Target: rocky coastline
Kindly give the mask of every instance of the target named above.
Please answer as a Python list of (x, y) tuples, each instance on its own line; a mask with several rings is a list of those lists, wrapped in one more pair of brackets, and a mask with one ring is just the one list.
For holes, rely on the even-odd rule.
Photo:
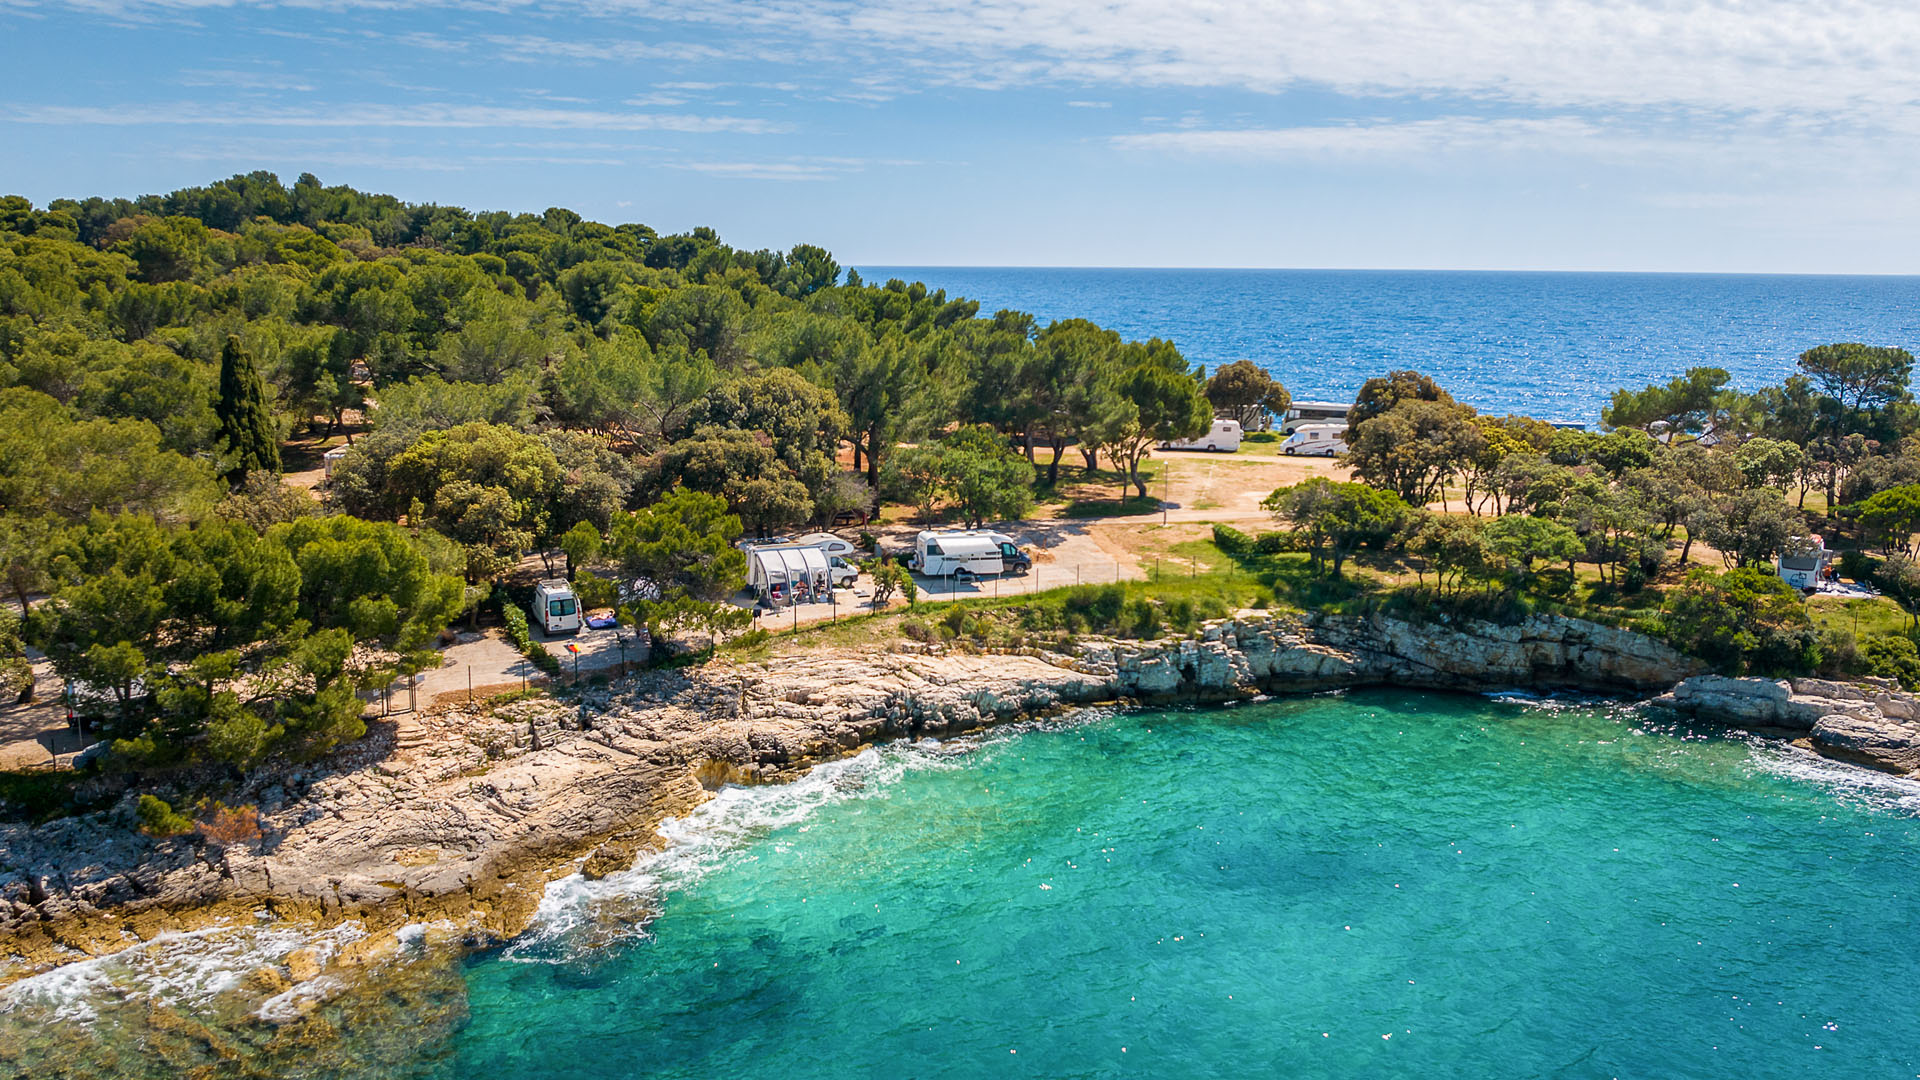
[(429, 714), (403, 740), (380, 730), (331, 761), (255, 779), (244, 796), (261, 808), (265, 840), (221, 848), (192, 837), (156, 841), (135, 833), (124, 809), (32, 826), (0, 826), (0, 982), (215, 921), (270, 916), (322, 927), (356, 919), (371, 932), (327, 961), (345, 965), (374, 959), (402, 925), (439, 920), (478, 941), (511, 937), (530, 924), (549, 879), (577, 871), (596, 876), (629, 867), (661, 819), (686, 811), (724, 782), (770, 782), (880, 740), (954, 735), (996, 723), (1102, 703), (1219, 702), (1263, 694), (1381, 686), (1458, 691), (1572, 691), (1636, 697), (1705, 721), (1784, 734), (1823, 754), (1898, 772), (1920, 770), (1920, 700), (1885, 685), (1725, 678), (1646, 636), (1572, 619), (1538, 615), (1516, 625), (1324, 615), (1301, 618), (1248, 614), (1178, 640), (1081, 642), (1071, 654), (1031, 650), (985, 655), (920, 647), (915, 651), (822, 651), (757, 663), (717, 662), (695, 669), (651, 672), (565, 700), (537, 699)]

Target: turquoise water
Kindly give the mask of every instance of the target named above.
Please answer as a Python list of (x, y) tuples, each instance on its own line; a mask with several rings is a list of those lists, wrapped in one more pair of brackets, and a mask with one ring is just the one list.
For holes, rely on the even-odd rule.
[(1662, 728), (1624, 707), (1542, 707), (1462, 697), (1372, 693), (1271, 702), (1225, 710), (1128, 713), (947, 743), (875, 749), (783, 788), (732, 789), (671, 831), (681, 842), (626, 876), (554, 886), (540, 930), (510, 948), (467, 961), (467, 1020), (452, 1037), (421, 1047), (421, 1067), (444, 1076), (677, 1077), (1156, 1077), (1277, 1076), (1852, 1077), (1920, 1075), (1920, 961), (1914, 953), (1920, 787), (1809, 759), (1781, 746)]
[(1745, 390), (1777, 382), (1794, 370), (1794, 357), (1815, 344), (1860, 341), (1920, 350), (1920, 277), (1492, 272), (934, 267), (861, 267), (862, 276), (876, 282), (898, 276), (979, 301), (985, 313), (1008, 307), (1033, 313), (1043, 320), (1085, 317), (1135, 338), (1170, 337), (1189, 359), (1210, 368), (1246, 359), (1271, 371), (1300, 398), (1349, 399), (1365, 379), (1399, 367), (1431, 373), (1460, 400), (1494, 413), (1521, 412), (1554, 421), (1594, 423), (1613, 389), (1666, 381), (1695, 365), (1725, 367)]

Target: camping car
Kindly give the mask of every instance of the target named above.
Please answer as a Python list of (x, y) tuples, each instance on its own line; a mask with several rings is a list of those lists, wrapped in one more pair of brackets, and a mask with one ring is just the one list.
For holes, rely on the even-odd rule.
[(1344, 423), (1301, 424), (1281, 445), (1281, 453), (1291, 456), (1332, 456), (1342, 453), (1347, 449), (1343, 440), (1347, 429)]
[(1810, 535), (1790, 554), (1782, 554), (1776, 558), (1777, 575), (1790, 586), (1804, 591), (1818, 589), (1834, 553), (1825, 548), (1823, 538), (1818, 535)]
[(826, 532), (817, 532), (804, 535), (793, 541), (794, 545), (818, 547), (833, 556), (848, 557), (852, 556), (856, 549), (854, 544), (834, 534)]
[(546, 635), (579, 632), (583, 624), (578, 598), (567, 581), (559, 578), (539, 581), (534, 594), (534, 605), (538, 623)]
[(1239, 421), (1231, 419), (1214, 419), (1207, 433), (1190, 440), (1179, 440), (1162, 444), (1162, 448), (1177, 450), (1202, 450), (1212, 452), (1236, 452), (1240, 447), (1243, 433)]
[(1005, 568), (1001, 541), (993, 534), (979, 531), (951, 532), (922, 531), (917, 535), (911, 567), (923, 575), (940, 577), (961, 574), (980, 576), (1001, 574)]
[(1292, 402), (1282, 422), (1281, 428), (1284, 433), (1290, 434), (1303, 425), (1338, 422), (1344, 425), (1351, 407), (1350, 403), (1326, 401), (1297, 400)]

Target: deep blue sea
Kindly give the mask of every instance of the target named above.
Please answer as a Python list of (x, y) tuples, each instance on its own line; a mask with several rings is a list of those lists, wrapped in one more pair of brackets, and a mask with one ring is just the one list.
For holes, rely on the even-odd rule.
[(1882, 277), (1399, 271), (1087, 269), (940, 267), (859, 267), (869, 283), (898, 277), (980, 301), (983, 313), (1011, 307), (1050, 320), (1083, 316), (1133, 338), (1170, 337), (1190, 360), (1211, 368), (1245, 358), (1266, 367), (1299, 398), (1348, 400), (1366, 377), (1409, 366), (1433, 375), (1458, 398), (1485, 411), (1527, 413), (1547, 420), (1593, 423), (1612, 389), (1666, 380), (1692, 366), (1725, 367), (1746, 390), (1777, 381), (1791, 372), (1795, 356), (1813, 345), (1846, 340), (1920, 349), (1920, 277)]

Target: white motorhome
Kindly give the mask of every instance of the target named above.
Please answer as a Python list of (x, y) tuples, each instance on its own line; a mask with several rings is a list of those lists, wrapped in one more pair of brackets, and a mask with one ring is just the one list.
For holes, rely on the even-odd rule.
[(1344, 424), (1351, 408), (1351, 403), (1328, 401), (1297, 400), (1292, 402), (1281, 424), (1282, 433), (1290, 434), (1303, 425), (1337, 422)]
[(1344, 423), (1304, 424), (1296, 428), (1280, 446), (1281, 453), (1291, 456), (1332, 456), (1345, 452), (1346, 446), (1343, 440), (1348, 426)]
[(550, 635), (580, 631), (583, 625), (578, 598), (567, 581), (560, 579), (547, 579), (539, 582), (534, 593), (535, 619), (545, 634)]
[(1161, 444), (1162, 448), (1177, 450), (1202, 450), (1212, 452), (1236, 452), (1241, 444), (1243, 433), (1240, 423), (1234, 419), (1217, 418), (1212, 423), (1209, 432), (1190, 440), (1181, 440)]
[(859, 574), (857, 568), (843, 559), (829, 554), (818, 546), (792, 544), (773, 547), (755, 547), (748, 550), (748, 586), (765, 602), (777, 606), (800, 602), (825, 602), (830, 600), (830, 589), (850, 587)]
[(826, 532), (817, 532), (804, 535), (793, 541), (794, 545), (819, 547), (830, 555), (844, 558), (852, 556), (856, 550), (854, 544), (834, 534)]
[(949, 576), (963, 573), (978, 576), (1001, 574), (1005, 569), (1004, 554), (997, 534), (981, 531), (949, 532), (922, 531), (917, 535), (911, 568), (927, 576)]
[(1793, 587), (1804, 591), (1818, 589), (1827, 572), (1828, 565), (1835, 557), (1835, 553), (1825, 548), (1823, 538), (1816, 534), (1804, 538), (1794, 546), (1797, 550), (1776, 556), (1776, 571), (1781, 580)]

